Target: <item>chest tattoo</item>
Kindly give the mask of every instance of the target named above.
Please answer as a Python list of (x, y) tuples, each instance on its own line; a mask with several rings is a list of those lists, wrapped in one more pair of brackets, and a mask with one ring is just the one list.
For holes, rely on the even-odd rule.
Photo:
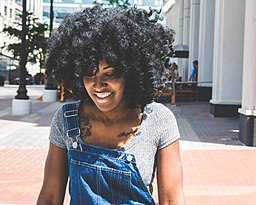
[(127, 137), (131, 135), (131, 134), (135, 135), (135, 134), (138, 129), (139, 128), (134, 128), (136, 129), (132, 129), (131, 131), (126, 132), (122, 132), (117, 135), (119, 137)]
[(90, 122), (88, 117), (80, 117), (79, 121), (80, 125), (81, 134), (81, 138), (85, 138), (91, 136), (91, 130), (92, 126)]

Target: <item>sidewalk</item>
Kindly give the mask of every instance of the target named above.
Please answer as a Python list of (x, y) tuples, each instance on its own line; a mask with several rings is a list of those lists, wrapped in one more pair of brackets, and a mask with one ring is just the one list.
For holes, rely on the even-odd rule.
[[(210, 108), (208, 103), (194, 102), (189, 103), (178, 103), (174, 106), (166, 104), (174, 113), (177, 119), (181, 134), (181, 154), (184, 171), (184, 189), (187, 205), (256, 205), (256, 148), (246, 147), (238, 141), (238, 118), (214, 118), (209, 113)], [(17, 86), (0, 87), (0, 168), (0, 205), (7, 204), (35, 204), (38, 193), (42, 184), (44, 163), (47, 152), (49, 128), (52, 117), (57, 108), (62, 105), (60, 102), (48, 103), (40, 101), (39, 98), (43, 92), (43, 86), (27, 86), (28, 94), (32, 102), (32, 114), (25, 116), (11, 116), (11, 104), (12, 100), (16, 94)], [(155, 199), (157, 194), (155, 191), (154, 195)]]

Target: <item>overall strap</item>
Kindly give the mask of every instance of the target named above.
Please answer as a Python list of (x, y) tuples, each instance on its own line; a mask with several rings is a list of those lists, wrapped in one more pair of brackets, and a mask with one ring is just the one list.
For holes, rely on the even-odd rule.
[(74, 103), (65, 104), (63, 107), (63, 113), (67, 130), (67, 136), (72, 138), (76, 137), (80, 135), (80, 132), (78, 118), (78, 106), (80, 102), (72, 102)]

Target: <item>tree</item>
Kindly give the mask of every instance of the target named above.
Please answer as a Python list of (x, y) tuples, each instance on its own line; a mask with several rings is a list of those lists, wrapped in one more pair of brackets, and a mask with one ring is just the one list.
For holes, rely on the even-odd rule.
[[(26, 18), (27, 26), (27, 45), (26, 50), (27, 62), (34, 63), (35, 63), (39, 62), (40, 66), (40, 70), (44, 67), (44, 63), (47, 55), (47, 50), (48, 38), (47, 36), (48, 28), (47, 24), (43, 24), (38, 22), (38, 18), (34, 17), (32, 12), (27, 12)], [(7, 50), (11, 52), (15, 58), (20, 59), (21, 36), (21, 24), (20, 22), (16, 22), (14, 27), (9, 26), (3, 29), (3, 32), (7, 34), (8, 35), (10, 39), (16, 39), (15, 43), (10, 43), (4, 46)]]

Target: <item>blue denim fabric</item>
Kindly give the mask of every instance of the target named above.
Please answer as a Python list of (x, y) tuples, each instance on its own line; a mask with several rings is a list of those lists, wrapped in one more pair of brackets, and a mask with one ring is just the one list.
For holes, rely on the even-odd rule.
[[(143, 181), (136, 164), (135, 156), (119, 150), (114, 150), (102, 148), (86, 144), (79, 138), (79, 131), (77, 131), (78, 121), (78, 115), (74, 114), (78, 104), (67, 105), (69, 106), (64, 106), (64, 116), (66, 120), (67, 132), (68, 136), (72, 139), (72, 144), (68, 152), (69, 170), (70, 179), (69, 188), (71, 198), (70, 205), (96, 205), (125, 204), (129, 205), (142, 204), (155, 205), (154, 201), (149, 191)], [(76, 129), (75, 133), (72, 132)]]

